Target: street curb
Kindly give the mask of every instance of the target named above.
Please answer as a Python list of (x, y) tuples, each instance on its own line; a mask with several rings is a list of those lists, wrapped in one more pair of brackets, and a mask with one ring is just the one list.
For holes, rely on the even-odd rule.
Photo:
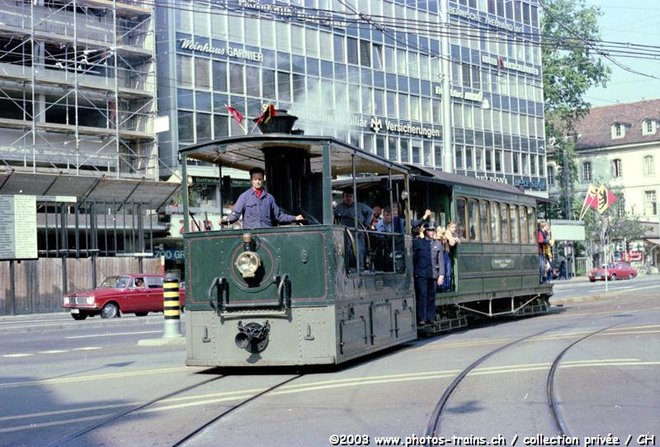
[(579, 297), (555, 298), (557, 299), (550, 298), (550, 305), (561, 305), (574, 303), (585, 302), (591, 302), (622, 295), (624, 291), (615, 290), (587, 296)]

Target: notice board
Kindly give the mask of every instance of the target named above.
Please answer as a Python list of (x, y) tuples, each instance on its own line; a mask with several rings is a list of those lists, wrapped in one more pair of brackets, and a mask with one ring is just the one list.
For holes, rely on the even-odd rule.
[(37, 227), (36, 196), (24, 195), (0, 195), (0, 259), (7, 260), (34, 259), (38, 259), (37, 242)]

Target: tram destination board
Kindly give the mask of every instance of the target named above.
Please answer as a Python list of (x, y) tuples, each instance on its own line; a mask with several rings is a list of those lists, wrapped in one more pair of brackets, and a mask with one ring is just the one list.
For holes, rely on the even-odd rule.
[(37, 227), (36, 204), (36, 196), (20, 195), (8, 195), (6, 196), (0, 196), (0, 207), (3, 211), (0, 215), (0, 259), (6, 260), (23, 259), (38, 259), (37, 244)]

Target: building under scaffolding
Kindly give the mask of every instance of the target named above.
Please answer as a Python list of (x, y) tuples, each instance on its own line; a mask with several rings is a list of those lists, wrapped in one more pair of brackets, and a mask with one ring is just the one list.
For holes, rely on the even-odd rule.
[(154, 121), (156, 117), (156, 81), (153, 3), (143, 1), (70, 0), (0, 0), (0, 194), (21, 194), (37, 196), (39, 258), (62, 258), (63, 279), (60, 290), (67, 291), (66, 259), (99, 256), (140, 258), (153, 253), (159, 236), (166, 233), (167, 225), (159, 221), (157, 211), (176, 196), (178, 184), (159, 181), (160, 177), (171, 175), (170, 166), (160, 166)]

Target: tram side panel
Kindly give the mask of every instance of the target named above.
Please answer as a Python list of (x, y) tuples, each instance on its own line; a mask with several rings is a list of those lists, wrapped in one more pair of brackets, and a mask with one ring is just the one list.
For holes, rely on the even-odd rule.
[(346, 253), (344, 253), (344, 229), (340, 228), (335, 231), (334, 238), (335, 252), (337, 257), (336, 288), (336, 312), (337, 349), (339, 361), (344, 361), (372, 353), (416, 338), (415, 305), (412, 281), (412, 268), (410, 252), (410, 239), (405, 240), (405, 263), (396, 271), (385, 271), (371, 270), (359, 273), (346, 268)]
[(527, 313), (524, 308), (546, 302), (551, 292), (551, 287), (539, 283), (536, 247), (530, 244), (507, 244), (463, 243), (459, 248), (457, 257), (458, 295), (455, 301), (472, 313), (490, 317), (498, 315), (515, 315)]

